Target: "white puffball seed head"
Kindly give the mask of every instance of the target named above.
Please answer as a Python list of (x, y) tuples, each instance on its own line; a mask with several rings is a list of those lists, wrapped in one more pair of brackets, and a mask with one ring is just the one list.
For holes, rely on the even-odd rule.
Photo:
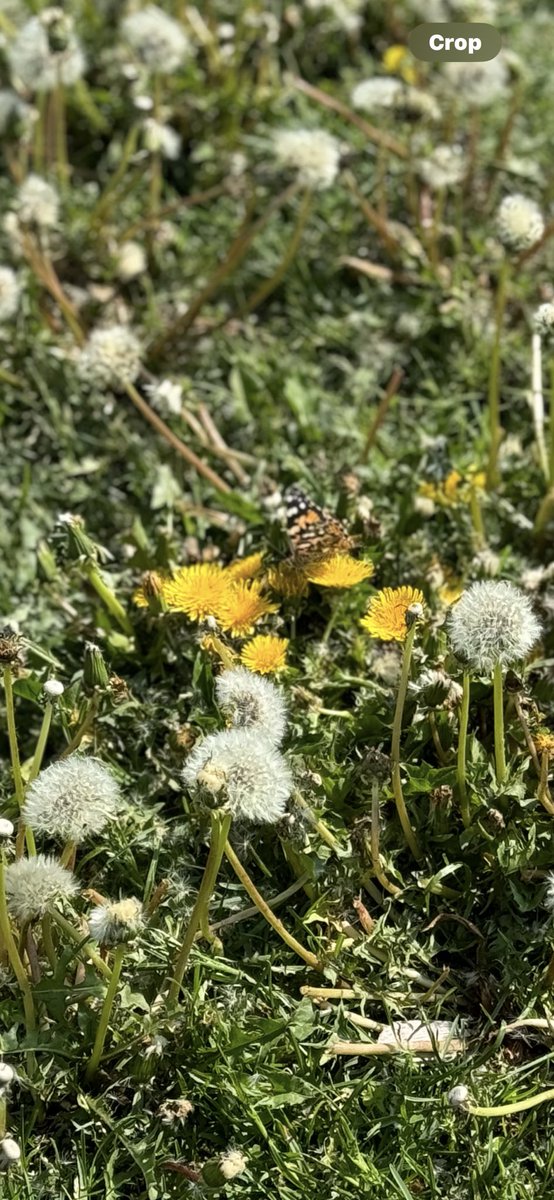
[(447, 1098), (449, 1105), (456, 1110), (463, 1109), (466, 1105), (469, 1099), (469, 1089), (464, 1085), (458, 1085), (449, 1091)]
[(250, 728), (264, 734), (272, 744), (277, 745), (282, 741), (286, 728), (286, 706), (280, 690), (273, 682), (254, 674), (242, 666), (225, 671), (217, 678), (215, 687), (218, 704), (228, 717), (235, 728)]
[(210, 735), (194, 748), (189, 757), (183, 772), (184, 784), (190, 788), (201, 788), (217, 798), (218, 804), (224, 804), (236, 818), (255, 823), (275, 823), (283, 817), (293, 784), (291, 773), (282, 755), (263, 734), (253, 729), (234, 728), (226, 732)]
[(451, 610), (449, 624), (449, 640), (454, 653), (483, 673), (490, 673), (498, 663), (503, 669), (525, 660), (541, 635), (541, 626), (535, 615), (529, 598), (519, 589), (507, 581), (483, 581), (474, 584), (464, 592)]
[(80, 754), (74, 754), (66, 759), (53, 764), (41, 772), (28, 789), (23, 811), (24, 819), (33, 831), (79, 844), (88, 836), (99, 833), (116, 814), (120, 797), (119, 785), (109, 769), (98, 759)]

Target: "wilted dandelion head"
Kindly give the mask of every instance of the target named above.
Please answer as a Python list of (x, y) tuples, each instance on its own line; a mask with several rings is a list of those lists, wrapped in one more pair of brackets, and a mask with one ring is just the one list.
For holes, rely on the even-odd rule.
[(449, 636), (452, 649), (460, 657), (484, 673), (488, 673), (498, 664), (505, 668), (526, 658), (541, 634), (541, 626), (534, 613), (530, 600), (522, 591), (507, 581), (483, 581), (474, 584), (463, 593), (461, 597), (451, 609), (449, 621)]
[(275, 635), (265, 635), (261, 634), (256, 636), (242, 648), (240, 657), (243, 664), (247, 667), (249, 672), (255, 672), (260, 675), (264, 675), (276, 673), (284, 669), (286, 665), (286, 657), (289, 640)]
[(18, 189), (15, 202), (15, 208), (20, 222), (25, 225), (32, 225), (42, 229), (54, 228), (58, 222), (60, 201), (58, 193), (54, 186), (37, 174), (30, 174)]
[(11, 45), (8, 53), (12, 77), (15, 83), (21, 83), (32, 92), (51, 91), (59, 82), (70, 87), (83, 77), (86, 63), (81, 46), (74, 33), (72, 19), (59, 8), (49, 7), (25, 23)]
[(550, 301), (540, 305), (533, 315), (533, 322), (536, 330), (544, 336), (550, 334), (554, 333), (554, 302)]
[(223, 1154), (206, 1162), (202, 1168), (201, 1175), (202, 1181), (208, 1188), (220, 1190), (227, 1183), (244, 1172), (247, 1165), (247, 1159), (239, 1149), (229, 1149)]
[(18, 279), (14, 271), (8, 267), (0, 267), (0, 323), (10, 320), (14, 316), (18, 309), (21, 289)]
[(120, 796), (119, 786), (111, 772), (99, 759), (78, 754), (74, 754), (44, 769), (28, 788), (23, 811), (25, 821), (33, 831), (78, 844), (92, 834), (98, 834), (116, 814)]
[(265, 735), (269, 741), (276, 745), (282, 741), (286, 728), (286, 706), (281, 691), (270, 681), (259, 676), (242, 666), (225, 671), (216, 679), (216, 694), (218, 703), (235, 728), (250, 728)]
[(97, 905), (92, 911), (89, 917), (89, 929), (91, 937), (104, 946), (113, 946), (132, 941), (140, 932), (144, 926), (145, 920), (143, 905), (137, 898), (131, 897), (120, 901)]
[(516, 251), (523, 251), (535, 243), (542, 235), (544, 231), (544, 222), (540, 209), (534, 201), (519, 193), (515, 193), (504, 198), (499, 207), (496, 220), (498, 234), (500, 239), (507, 248)]
[(121, 28), (123, 36), (132, 48), (135, 54), (148, 69), (159, 74), (170, 74), (179, 68), (185, 58), (190, 55), (192, 49), (190, 41), (179, 23), (172, 18), (156, 5), (147, 5), (143, 10), (131, 14), (123, 20)]
[(281, 129), (274, 134), (274, 150), (278, 162), (285, 167), (295, 169), (298, 173), (298, 179), (304, 186), (318, 190), (323, 190), (329, 187), (335, 182), (340, 166), (341, 147), (338, 141), (325, 131), (314, 129)]
[(126, 382), (134, 382), (140, 372), (142, 347), (136, 336), (127, 326), (105, 326), (93, 330), (80, 354), (77, 367), (79, 375), (82, 379), (100, 387), (115, 387)]
[(74, 895), (79, 888), (72, 873), (61, 865), (56, 858), (40, 854), (28, 859), (23, 857), (6, 867), (6, 895), (9, 912), (18, 923), (23, 924), (43, 915), (53, 907)]
[(438, 144), (427, 158), (420, 160), (418, 167), (419, 174), (425, 183), (432, 189), (439, 189), (456, 186), (463, 180), (467, 169), (467, 165), (461, 145)]
[(217, 803), (228, 808), (236, 818), (255, 823), (275, 823), (282, 818), (293, 786), (291, 773), (283, 757), (265, 735), (254, 729), (235, 728), (226, 732), (210, 735), (194, 748), (186, 763), (183, 773), (184, 783), (191, 788), (201, 788), (217, 799)]

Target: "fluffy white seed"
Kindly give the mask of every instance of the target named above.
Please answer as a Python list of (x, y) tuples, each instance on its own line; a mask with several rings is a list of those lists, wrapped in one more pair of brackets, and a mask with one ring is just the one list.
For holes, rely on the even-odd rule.
[(535, 615), (529, 598), (518, 588), (506, 581), (483, 581), (474, 584), (464, 592), (451, 611), (449, 623), (449, 640), (455, 653), (483, 673), (490, 673), (497, 664), (507, 667), (524, 660), (540, 637), (541, 626)]
[(184, 784), (191, 788), (203, 788), (229, 809), (236, 818), (255, 823), (275, 823), (282, 818), (293, 786), (292, 775), (283, 757), (265, 736), (252, 729), (233, 729), (226, 732), (210, 735), (194, 748), (183, 771)]
[(542, 235), (544, 231), (544, 221), (538, 205), (532, 200), (521, 194), (518, 193), (505, 197), (499, 207), (496, 220), (498, 235), (505, 246), (514, 251), (523, 251), (535, 243)]
[(180, 385), (172, 381), (167, 379), (152, 384), (146, 385), (145, 390), (152, 406), (165, 415), (170, 415), (177, 416), (181, 414), (183, 401), (182, 389)]
[(6, 1170), (21, 1158), (21, 1150), (17, 1142), (13, 1139), (9, 1137), (4, 1137), (0, 1142), (0, 1170)]
[(16, 210), (20, 223), (28, 225), (34, 225), (42, 229), (49, 229), (55, 227), (58, 222), (60, 201), (58, 193), (54, 187), (41, 177), (35, 174), (30, 174), (18, 190), (15, 203)]
[(324, 130), (301, 129), (291, 130), (284, 129), (276, 132), (274, 136), (274, 150), (278, 162), (285, 167), (295, 169), (298, 173), (298, 179), (304, 186), (318, 190), (323, 190), (329, 187), (335, 182), (340, 166), (341, 147), (338, 141)]
[(91, 835), (99, 833), (117, 813), (120, 797), (119, 785), (108, 768), (98, 759), (74, 753), (66, 759), (54, 764), (42, 771), (28, 789), (23, 811), (25, 821), (33, 831), (78, 844)]
[(52, 41), (52, 23), (48, 20), (52, 10), (47, 9), (39, 16), (31, 18), (22, 28), (9, 49), (9, 59), (13, 81), (22, 84), (32, 92), (50, 91), (60, 82), (67, 86), (71, 86), (81, 79), (85, 70), (85, 59), (80, 43), (73, 32), (71, 20), (58, 10), (65, 24), (64, 44), (58, 49), (54, 49)]
[(455, 62), (443, 64), (442, 69), (443, 82), (447, 91), (455, 95), (459, 101), (469, 107), (483, 107), (488, 106), (506, 95), (509, 82), (509, 72), (505, 59), (499, 54), (495, 59), (485, 62)]
[(461, 146), (445, 144), (438, 144), (428, 157), (420, 161), (418, 165), (418, 170), (421, 177), (430, 188), (437, 189), (456, 186), (462, 181), (466, 172), (467, 164)]
[(544, 335), (551, 334), (554, 330), (554, 302), (550, 301), (540, 305), (534, 314), (533, 319), (534, 325), (537, 331)]
[(6, 818), (0, 818), (0, 838), (9, 838), (13, 836), (14, 830), (14, 826), (12, 822)]
[(181, 137), (173, 127), (154, 118), (147, 118), (144, 122), (143, 131), (145, 148), (152, 153), (159, 153), (165, 158), (174, 162), (179, 156), (181, 148)]
[(192, 49), (191, 42), (179, 24), (155, 5), (149, 5), (140, 11), (130, 15), (122, 22), (122, 34), (140, 60), (151, 70), (161, 74), (169, 74), (178, 69), (185, 58), (191, 54)]
[(125, 326), (107, 326), (93, 330), (80, 354), (77, 366), (78, 373), (83, 381), (102, 387), (119, 387), (126, 382), (134, 382), (141, 370), (141, 344), (133, 332)]
[(469, 1089), (464, 1085), (458, 1085), (449, 1091), (447, 1098), (449, 1105), (456, 1110), (464, 1108), (469, 1100)]
[(78, 889), (77, 882), (71, 872), (60, 865), (56, 858), (39, 854), (29, 859), (22, 858), (9, 865), (6, 870), (6, 895), (9, 912), (18, 923), (22, 924), (42, 916), (53, 907), (74, 895)]
[(353, 107), (367, 112), (371, 112), (380, 109), (392, 109), (396, 106), (402, 94), (403, 86), (399, 79), (383, 76), (376, 76), (360, 82), (352, 89), (351, 100)]
[(271, 681), (252, 673), (243, 667), (237, 667), (223, 672), (216, 680), (216, 696), (219, 704), (235, 728), (251, 728), (264, 734), (275, 746), (283, 740), (286, 728), (286, 707), (281, 691)]
[(20, 295), (20, 285), (17, 277), (14, 271), (8, 267), (0, 267), (0, 323), (10, 320), (16, 313), (19, 305)]
[(117, 273), (119, 278), (125, 282), (135, 278), (146, 270), (147, 264), (146, 252), (140, 243), (130, 240), (122, 244), (117, 253)]
[(89, 927), (90, 935), (102, 945), (113, 946), (131, 941), (140, 931), (144, 926), (144, 912), (142, 903), (137, 899), (133, 897), (119, 901), (96, 906), (92, 911), (89, 918)]

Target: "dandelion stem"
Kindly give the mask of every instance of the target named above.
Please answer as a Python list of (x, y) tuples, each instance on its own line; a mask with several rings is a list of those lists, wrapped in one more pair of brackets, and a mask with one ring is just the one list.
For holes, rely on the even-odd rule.
[(325, 822), (317, 817), (310, 806), (298, 792), (295, 792), (294, 800), (297, 805), (305, 811), (310, 822), (317, 831), (324, 842), (333, 850), (340, 853), (342, 848), (340, 843), (333, 833), (329, 829)]
[(28, 783), (36, 779), (40, 771), (50, 728), (53, 711), (53, 705), (49, 700), (45, 706), (42, 722), (28, 778)]
[(308, 950), (290, 933), (276, 916), (258, 891), (249, 875), (238, 858), (228, 840), (224, 848), (225, 855), (243, 886), (257, 908), (286, 944), (314, 970), (321, 972), (323, 968), (317, 957)]
[(481, 1107), (470, 1103), (464, 1106), (464, 1110), (474, 1116), (493, 1117), (499, 1117), (508, 1116), (512, 1114), (529, 1110), (543, 1103), (554, 1099), (554, 1088), (553, 1088), (526, 1099), (509, 1104), (492, 1107)]
[(168, 1008), (174, 1008), (178, 1001), (184, 975), (193, 943), (206, 914), (207, 919), (208, 908), (225, 850), (228, 835), (232, 819), (231, 814), (217, 811), (212, 814), (211, 823), (211, 837), (209, 855), (195, 904), (173, 970), (167, 1000)]
[(86, 577), (108, 610), (117, 622), (122, 630), (129, 636), (133, 637), (133, 627), (126, 612), (115, 594), (101, 574), (94, 562), (88, 561), (83, 568)]
[(57, 967), (57, 958), (52, 935), (52, 918), (50, 913), (46, 913), (42, 918), (41, 925), (43, 947), (53, 972), (55, 972)]
[(471, 520), (474, 533), (473, 539), (475, 548), (478, 551), (483, 549), (486, 545), (486, 535), (478, 492), (479, 489), (470, 483), (469, 494), (469, 504)]
[(110, 979), (112, 973), (108, 965), (101, 957), (94, 948), (83, 936), (82, 932), (76, 928), (60, 913), (54, 909), (51, 914), (53, 919), (62, 931), (73, 941), (79, 945), (81, 953), (89, 959), (100, 973), (106, 978)]
[(55, 146), (56, 164), (59, 184), (62, 189), (67, 185), (69, 174), (69, 169), (67, 149), (66, 115), (64, 86), (60, 78), (51, 97), (51, 102), (54, 106), (55, 140)]
[(498, 280), (495, 313), (495, 333), (490, 364), (488, 395), (490, 449), (487, 473), (487, 488), (492, 491), (498, 484), (498, 453), (502, 435), (500, 420), (500, 388), (501, 366), (501, 348), (504, 314), (506, 305), (509, 267), (509, 261), (506, 256), (501, 267)]
[(538, 799), (550, 816), (554, 815), (554, 805), (552, 801), (548, 785), (549, 759), (548, 751), (544, 750), (541, 757), (540, 768), (540, 774), (538, 790)]
[(378, 881), (384, 889), (394, 896), (399, 895), (402, 889), (398, 887), (389, 880), (382, 867), (379, 843), (379, 829), (380, 813), (379, 809), (380, 791), (379, 781), (375, 778), (372, 782), (371, 828), (371, 858), (373, 871)]
[(111, 976), (106, 993), (95, 1038), (93, 1050), (85, 1072), (85, 1077), (88, 1083), (94, 1078), (100, 1064), (111, 1014), (120, 978), (124, 958), (127, 947), (125, 942), (115, 948)]
[(550, 478), (549, 457), (546, 447), (544, 429), (544, 409), (542, 359), (542, 341), (540, 333), (536, 331), (532, 334), (531, 393), (531, 400), (534, 430), (540, 464), (547, 484)]
[(422, 858), (422, 852), (411, 824), (404, 800), (401, 778), (400, 757), (400, 745), (403, 713), (409, 678), (413, 645), (418, 622), (414, 622), (408, 632), (404, 644), (401, 674), (392, 729), (391, 752), (392, 774), (392, 787), (396, 806), (405, 839), (416, 860)]
[(470, 813), (467, 789), (466, 769), (467, 739), (469, 716), (471, 677), (469, 671), (465, 670), (463, 676), (463, 688), (459, 719), (457, 766), (457, 779), (460, 805), (463, 823), (466, 828), (470, 825)]
[[(4, 667), (3, 677), (5, 693), (6, 714), (14, 788), (16, 798), (20, 812), (24, 802), (24, 791), (16, 729), (13, 685), (11, 669), (9, 665)], [(20, 816), (20, 824), (16, 844), (16, 852), (20, 858), (23, 848), (25, 839), (30, 855), (34, 856), (37, 852), (33, 832), (25, 826)]]
[[(5, 877), (5, 856), (3, 851), (0, 855), (0, 936), (6, 950), (9, 961), (21, 991), (25, 1015), (25, 1022), (28, 1035), (36, 1028), (36, 1018), (33, 997), (28, 977), (19, 954), (15, 940), (12, 933), (6, 898)], [(34, 1067), (34, 1057), (29, 1051), (28, 1062), (30, 1067)]]
[(505, 757), (504, 732), (503, 687), (503, 680), (501, 663), (497, 662), (494, 669), (493, 683), (495, 761), (497, 782), (500, 784), (504, 782), (507, 772)]
[(550, 384), (549, 407), (549, 476), (550, 486), (554, 488), (554, 359), (550, 367)]

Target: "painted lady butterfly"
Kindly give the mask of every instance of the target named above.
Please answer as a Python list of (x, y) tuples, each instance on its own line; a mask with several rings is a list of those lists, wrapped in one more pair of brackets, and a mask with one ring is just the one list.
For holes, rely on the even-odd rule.
[(294, 561), (301, 567), (318, 561), (330, 554), (350, 552), (355, 546), (357, 539), (351, 536), (342, 522), (334, 515), (311, 500), (298, 485), (293, 485), (285, 492), (286, 512), (286, 528)]

